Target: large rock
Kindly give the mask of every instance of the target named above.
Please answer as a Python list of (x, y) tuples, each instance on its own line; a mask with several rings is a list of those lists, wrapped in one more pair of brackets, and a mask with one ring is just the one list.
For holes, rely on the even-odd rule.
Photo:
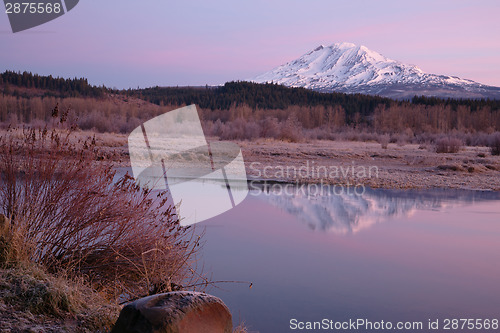
[(117, 321), (111, 333), (232, 333), (232, 318), (228, 309), (225, 305), (219, 298), (206, 294), (195, 292), (171, 292), (169, 293), (159, 294), (143, 298), (130, 303), (123, 308)]

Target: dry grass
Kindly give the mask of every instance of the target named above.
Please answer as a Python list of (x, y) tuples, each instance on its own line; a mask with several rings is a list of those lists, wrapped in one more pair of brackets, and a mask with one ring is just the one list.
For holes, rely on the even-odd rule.
[[(115, 148), (125, 146), (127, 143), (127, 135), (116, 133), (98, 133), (94, 131), (88, 130), (74, 129), (76, 130), (71, 130), (71, 135), (66, 138), (69, 144), (77, 145), (86, 141), (90, 144), (94, 140), (94, 145), (98, 148), (104, 147), (109, 148)], [(27, 129), (34, 126), (26, 126), (24, 127), (13, 127), (6, 129), (0, 128), (0, 137), (7, 137), (18, 140), (24, 140), (25, 134)], [(55, 132), (61, 137), (65, 137), (68, 133), (68, 129), (54, 128), (50, 130)], [(44, 128), (46, 124), (44, 122), (41, 127)], [(35, 126), (34, 128), (40, 128)]]
[(233, 333), (247, 333), (249, 332), (247, 328), (244, 323), (240, 323), (233, 331)]
[(42, 331), (63, 332), (108, 332), (116, 320), (120, 310), (118, 306), (109, 303), (101, 294), (97, 293), (80, 281), (70, 280), (63, 277), (57, 277), (47, 273), (38, 265), (29, 264), (7, 269), (0, 268), (0, 305), (3, 309), (0, 313), (0, 331), (23, 331), (37, 327)]
[(0, 213), (8, 217), (1, 241), (1, 266), (14, 267), (20, 263), (33, 262), (45, 268), (49, 273), (58, 274), (62, 272), (70, 278), (83, 277), (97, 290), (106, 294), (110, 299), (125, 300), (196, 284), (202, 279), (193, 267), (196, 263), (196, 254), (201, 241), (192, 230), (180, 226), (173, 207), (167, 204), (168, 193), (153, 192), (139, 188), (129, 175), (116, 179), (112, 164), (103, 161), (96, 163), (101, 153), (93, 140), (75, 141), (70, 131), (63, 135), (57, 130), (50, 131), (46, 129), (29, 129), (10, 131), (0, 138)]
[(258, 333), (260, 332), (252, 330), (244, 323), (246, 322), (240, 321), (238, 325), (238, 326), (233, 329), (233, 333)]

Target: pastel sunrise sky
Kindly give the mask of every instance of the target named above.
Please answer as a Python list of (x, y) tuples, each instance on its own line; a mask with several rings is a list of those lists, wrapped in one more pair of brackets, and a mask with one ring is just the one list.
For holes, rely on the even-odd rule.
[(372, 1), (342, 0), (225, 0), (221, 1), (111, 0), (82, 0), (73, 10), (60, 18), (28, 31), (12, 34), (4, 9), (0, 16), (0, 70), (30, 71), (38, 74), (68, 77), (87, 77), (92, 84), (119, 88), (159, 86), (220, 84), (227, 81), (249, 79), (306, 53), (321, 44), (328, 45), (338, 42), (350, 42), (363, 45), (390, 58), (413, 64), (430, 73), (453, 75), (500, 87), (500, 0), (466, 0)]

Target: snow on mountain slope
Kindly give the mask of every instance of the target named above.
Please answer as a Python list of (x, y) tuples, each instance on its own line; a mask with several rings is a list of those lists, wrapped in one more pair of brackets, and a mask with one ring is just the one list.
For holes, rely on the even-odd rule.
[(469, 98), (482, 98), (487, 97), (500, 98), (500, 88), (483, 85), (473, 81), (451, 76), (430, 74), (424, 72), (416, 66), (406, 64), (387, 58), (382, 55), (363, 46), (358, 46), (351, 43), (339, 43), (329, 46), (320, 46), (299, 58), (278, 67), (251, 80), (259, 83), (272, 82), (293, 87), (300, 87), (327, 92), (336, 91), (350, 93), (358, 93), (373, 94), (396, 98), (407, 98), (416, 95), (429, 95), (442, 97)]

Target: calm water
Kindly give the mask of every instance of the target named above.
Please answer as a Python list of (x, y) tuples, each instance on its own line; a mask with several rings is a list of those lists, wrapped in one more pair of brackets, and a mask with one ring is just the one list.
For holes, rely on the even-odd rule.
[(306, 190), (288, 194), (252, 192), (239, 207), (198, 225), (206, 228), (205, 246), (203, 250), (205, 269), (213, 273), (213, 280), (245, 280), (254, 283), (251, 289), (245, 284), (219, 284), (220, 289), (210, 289), (211, 293), (222, 298), (232, 311), (235, 322), (244, 321), (252, 331), (267, 332), (291, 332), (290, 321), (293, 317), (299, 321), (320, 321), (325, 318), (336, 321), (346, 321), (360, 318), (372, 321), (422, 321), (426, 332), (429, 319), (440, 319), (441, 330), (444, 318), (500, 319), (500, 193), (445, 190), (409, 191), (367, 190), (363, 195), (335, 194), (328, 192), (311, 195)]

